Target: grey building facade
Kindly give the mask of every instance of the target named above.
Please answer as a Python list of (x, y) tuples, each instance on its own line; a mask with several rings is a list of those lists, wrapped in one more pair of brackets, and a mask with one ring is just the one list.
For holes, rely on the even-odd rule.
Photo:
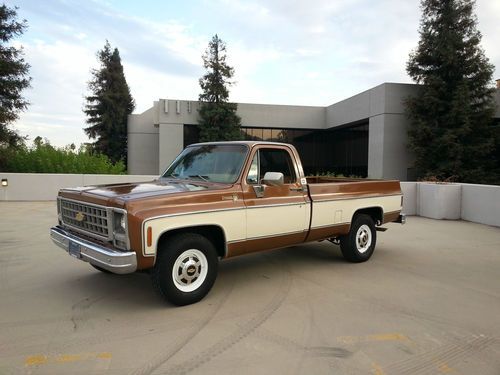
[[(418, 85), (393, 83), (384, 83), (354, 96), (326, 107), (277, 105), (238, 103), (238, 114), (242, 120), (242, 133), (245, 139), (285, 142), (294, 144), (300, 153), (306, 174), (333, 172), (364, 177), (409, 180), (413, 179), (412, 157), (407, 147), (407, 133), (408, 121), (404, 113), (404, 99), (418, 90)], [(153, 106), (141, 114), (130, 114), (128, 121), (128, 173), (133, 174), (161, 174), (186, 145), (198, 142), (198, 101), (160, 99), (154, 102)], [(497, 89), (496, 100), (500, 104), (500, 93)], [(497, 117), (500, 118), (500, 109), (497, 109)]]

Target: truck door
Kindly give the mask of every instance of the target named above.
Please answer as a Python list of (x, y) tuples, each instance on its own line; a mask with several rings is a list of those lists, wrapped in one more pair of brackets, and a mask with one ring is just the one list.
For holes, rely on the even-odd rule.
[[(305, 240), (309, 228), (310, 204), (306, 190), (302, 188), (298, 168), (293, 154), (287, 146), (263, 146), (253, 150), (252, 161), (242, 181), (243, 195), (245, 203), (247, 220), (246, 227), (246, 247), (245, 252), (281, 247), (299, 243)], [(266, 185), (262, 182), (266, 172), (279, 172), (284, 175), (283, 184), (278, 186)]]

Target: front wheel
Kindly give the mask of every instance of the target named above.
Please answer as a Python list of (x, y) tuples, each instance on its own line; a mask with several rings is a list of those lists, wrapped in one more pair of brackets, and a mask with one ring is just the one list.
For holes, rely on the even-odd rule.
[(374, 222), (370, 216), (363, 214), (358, 214), (353, 219), (350, 230), (348, 234), (340, 238), (340, 247), (343, 255), (346, 260), (357, 263), (367, 261), (372, 255), (374, 251), (376, 243), (376, 230)]
[(153, 286), (163, 298), (176, 305), (187, 305), (200, 301), (211, 289), (215, 281), (217, 274), (218, 259), (216, 251), (212, 243), (206, 238), (198, 234), (190, 233), (180, 234), (168, 239), (168, 243), (158, 251), (157, 260), (152, 272), (152, 280)]

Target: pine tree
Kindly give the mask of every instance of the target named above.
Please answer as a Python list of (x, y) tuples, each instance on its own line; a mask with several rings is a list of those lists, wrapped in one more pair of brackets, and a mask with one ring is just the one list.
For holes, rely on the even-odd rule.
[(231, 79), (234, 74), (234, 69), (226, 63), (226, 47), (224, 42), (216, 34), (210, 42), (208, 47), (205, 53), (202, 57), (204, 66), (207, 72), (199, 81), (203, 93), (199, 94), (200, 107), (198, 111), (199, 115), (200, 137), (200, 141), (214, 141), (237, 140), (241, 139), (240, 127), (241, 123), (241, 119), (237, 114), (237, 103), (229, 103), (229, 92), (228, 87), (232, 84)]
[(11, 8), (1, 4), (0, 9), (0, 145), (7, 146), (17, 146), (23, 144), (24, 139), (14, 130), (9, 127), (10, 123), (18, 119), (20, 112), (26, 110), (29, 104), (22, 96), (22, 91), (30, 86), (30, 82), (29, 71), (30, 65), (24, 61), (22, 48), (17, 48), (8, 44), (11, 39), (22, 35), (27, 27), (27, 20), (17, 21), (17, 7)]
[(84, 113), (88, 116), (86, 121), (90, 126), (84, 129), (87, 135), (92, 139), (97, 139), (92, 145), (93, 151), (107, 155), (114, 162), (125, 161), (127, 156), (127, 116), (132, 113), (135, 106), (134, 100), (131, 95), (129, 87), (126, 81), (120, 56), (117, 48), (112, 49), (107, 40), (104, 48), (96, 54), (101, 65), (99, 69), (92, 70), (92, 80), (87, 84), (91, 93), (87, 98)]
[(493, 68), (480, 46), (481, 34), (478, 30), (473, 0), (422, 0), (421, 5), (422, 15), (420, 27), (420, 39), (417, 49), (411, 53), (406, 70), (416, 83), (422, 84), (417, 95), (407, 100), (407, 113), (411, 122), (409, 133), (409, 146), (415, 153), (417, 174), (421, 177), (435, 176), (441, 179), (453, 179), (465, 182), (491, 182), (496, 178), (492, 172), (495, 167), (492, 163), (493, 140), (491, 130), (495, 105), (493, 97), (494, 90), (492, 83)]

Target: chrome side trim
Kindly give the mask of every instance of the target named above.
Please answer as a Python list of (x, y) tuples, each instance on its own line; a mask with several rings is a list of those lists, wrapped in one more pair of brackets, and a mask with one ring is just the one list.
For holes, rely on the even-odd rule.
[[(197, 225), (192, 225), (175, 227), (175, 228), (162, 231), (158, 236), (158, 240), (163, 234), (176, 230), (190, 228), (197, 228), (205, 226), (211, 226), (219, 228), (222, 231), (224, 243), (224, 256), (221, 258), (225, 258), (227, 255), (227, 244), (231, 242), (226, 241), (226, 235), (223, 227), (219, 225), (215, 224), (211, 224), (203, 225), (195, 224)], [(156, 253), (154, 254), (146, 254), (144, 253), (144, 249), (143, 247), (142, 253), (143, 257), (156, 257)], [(158, 247), (158, 241), (155, 246)], [(156, 258), (155, 261), (156, 263)]]
[(181, 216), (208, 213), (225, 211), (240, 210), (247, 209), (245, 208), (247, 207), (243, 206), (241, 207), (226, 208), (220, 209), (206, 210), (200, 211), (196, 211), (186, 212), (171, 214), (167, 214), (155, 216), (148, 218), (143, 221), (143, 229), (144, 231), (144, 226), (146, 222), (157, 219), (169, 217), (174, 217)]
[(80, 258), (77, 259), (93, 264), (116, 274), (124, 274), (136, 272), (137, 267), (137, 258), (135, 252), (123, 252), (102, 246), (71, 234), (59, 226), (50, 228), (50, 235), (53, 242), (64, 250), (69, 253), (69, 246), (70, 240), (80, 246)]
[(283, 203), (273, 204), (263, 205), (247, 206), (244, 208), (249, 209), (270, 208), (274, 207), (291, 206), (297, 206), (308, 205), (312, 202), (308, 202), (304, 201), (303, 202), (295, 203)]
[(322, 194), (324, 195), (318, 194), (311, 194), (312, 200), (313, 198), (313, 203), (319, 203), (335, 201), (346, 200), (354, 200), (365, 199), (378, 198), (382, 198), (396, 196), (402, 196), (402, 194), (378, 195), (367, 196), (359, 197), (353, 197), (337, 198), (331, 199), (315, 200), (315, 198), (317, 199), (318, 197), (330, 195), (331, 194)]
[(155, 216), (145, 219), (143, 223), (143, 229), (144, 231), (144, 226), (147, 221), (149, 221), (162, 218), (171, 217), (200, 214), (218, 212), (237, 210), (255, 209), (262, 208), (276, 207), (283, 206), (306, 205), (312, 204), (305, 201), (298, 203), (285, 203), (264, 205), (252, 206), (242, 206), (230, 208), (215, 209), (198, 211), (182, 212), (183, 213), (168, 214)]
[(351, 222), (344, 222), (340, 223), (331, 224), (323, 225), (309, 228), (312, 229), (310, 230), (317, 229), (328, 228), (333, 227), (345, 225), (351, 225)]
[(245, 242), (249, 240), (253, 240), (270, 238), (274, 238), (278, 237), (291, 235), (295, 234), (299, 234), (304, 233), (309, 231), (307, 230), (302, 230), (300, 231), (286, 232), (279, 235), (272, 235), (260, 236), (252, 237), (244, 239), (238, 240), (228, 241), (227, 244), (231, 244), (241, 242)]

